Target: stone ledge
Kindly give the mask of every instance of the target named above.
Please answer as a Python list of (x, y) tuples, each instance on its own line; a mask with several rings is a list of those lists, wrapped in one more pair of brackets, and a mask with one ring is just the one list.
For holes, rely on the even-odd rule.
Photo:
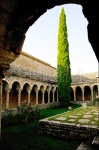
[(93, 140), (94, 137), (99, 134), (99, 128), (97, 127), (85, 125), (76, 124), (72, 123), (61, 123), (58, 121), (50, 121), (46, 118), (47, 119), (43, 119), (39, 121), (39, 132), (40, 134), (44, 134), (54, 136), (58, 138), (71, 140), (72, 138), (72, 140), (76, 140), (80, 142), (88, 140)]

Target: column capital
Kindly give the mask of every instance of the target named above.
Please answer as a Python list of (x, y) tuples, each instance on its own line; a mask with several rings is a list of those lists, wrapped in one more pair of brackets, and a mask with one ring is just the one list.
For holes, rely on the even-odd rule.
[(10, 89), (5, 89), (5, 92), (10, 92), (12, 90)]
[(17, 91), (20, 92), (23, 90), (20, 88), (16, 88)]

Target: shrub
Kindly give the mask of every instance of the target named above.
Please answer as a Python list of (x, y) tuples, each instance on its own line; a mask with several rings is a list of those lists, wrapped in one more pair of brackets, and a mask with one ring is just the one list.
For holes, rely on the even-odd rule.
[(5, 115), (2, 119), (2, 121), (3, 125), (7, 126), (10, 125), (15, 124), (15, 118), (14, 120), (15, 116), (13, 110), (11, 110), (5, 109)]
[(2, 122), (4, 126), (18, 124), (18, 123), (22, 123), (33, 122), (35, 120), (39, 119), (41, 117), (42, 111), (40, 107), (38, 106), (32, 107), (29, 103), (28, 105), (26, 100), (22, 102), (21, 106), (17, 107), (17, 111), (15, 114), (14, 111), (10, 110), (5, 110), (5, 114), (7, 114), (3, 117), (5, 118), (2, 118)]
[(96, 98), (87, 105), (91, 106), (99, 106), (99, 98)]

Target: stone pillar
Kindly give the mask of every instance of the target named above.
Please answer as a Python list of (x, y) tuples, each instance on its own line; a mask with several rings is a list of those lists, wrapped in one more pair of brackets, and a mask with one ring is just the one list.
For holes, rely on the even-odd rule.
[(73, 89), (74, 95), (74, 100), (76, 103), (76, 91), (77, 90)]
[(37, 85), (34, 89), (34, 90), (36, 93), (36, 104), (34, 105), (38, 105), (38, 89)]
[(84, 101), (84, 88), (82, 88), (82, 101)]
[(9, 109), (9, 97), (10, 89), (6, 89), (5, 92), (6, 90), (6, 109)]
[(42, 90), (42, 104), (44, 104), (44, 92), (46, 91)]
[(28, 104), (30, 104), (30, 91), (28, 91)]
[(28, 95), (28, 104), (30, 104), (30, 94), (31, 90), (30, 86), (27, 86), (26, 88)]
[(38, 105), (38, 90), (36, 90), (36, 105)]
[(48, 89), (47, 93), (48, 91), (48, 104), (50, 104), (50, 91)]
[(18, 89), (18, 106), (20, 106), (21, 102), (21, 89)]
[(53, 93), (53, 103), (55, 103), (55, 99), (54, 92), (56, 91), (52, 91)]
[(93, 102), (93, 88), (91, 88), (91, 98)]

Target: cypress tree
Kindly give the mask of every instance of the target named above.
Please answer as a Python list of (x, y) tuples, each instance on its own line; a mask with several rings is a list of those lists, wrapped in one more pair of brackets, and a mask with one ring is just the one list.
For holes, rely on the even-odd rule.
[(66, 22), (66, 17), (65, 12), (63, 6), (62, 8), (59, 19), (58, 37), (58, 48), (57, 61), (57, 65), (58, 87), (58, 98), (61, 106), (63, 107), (68, 106), (70, 101), (71, 81), (72, 80), (71, 77), (71, 70), (70, 66), (69, 53), (69, 49), (68, 36)]

